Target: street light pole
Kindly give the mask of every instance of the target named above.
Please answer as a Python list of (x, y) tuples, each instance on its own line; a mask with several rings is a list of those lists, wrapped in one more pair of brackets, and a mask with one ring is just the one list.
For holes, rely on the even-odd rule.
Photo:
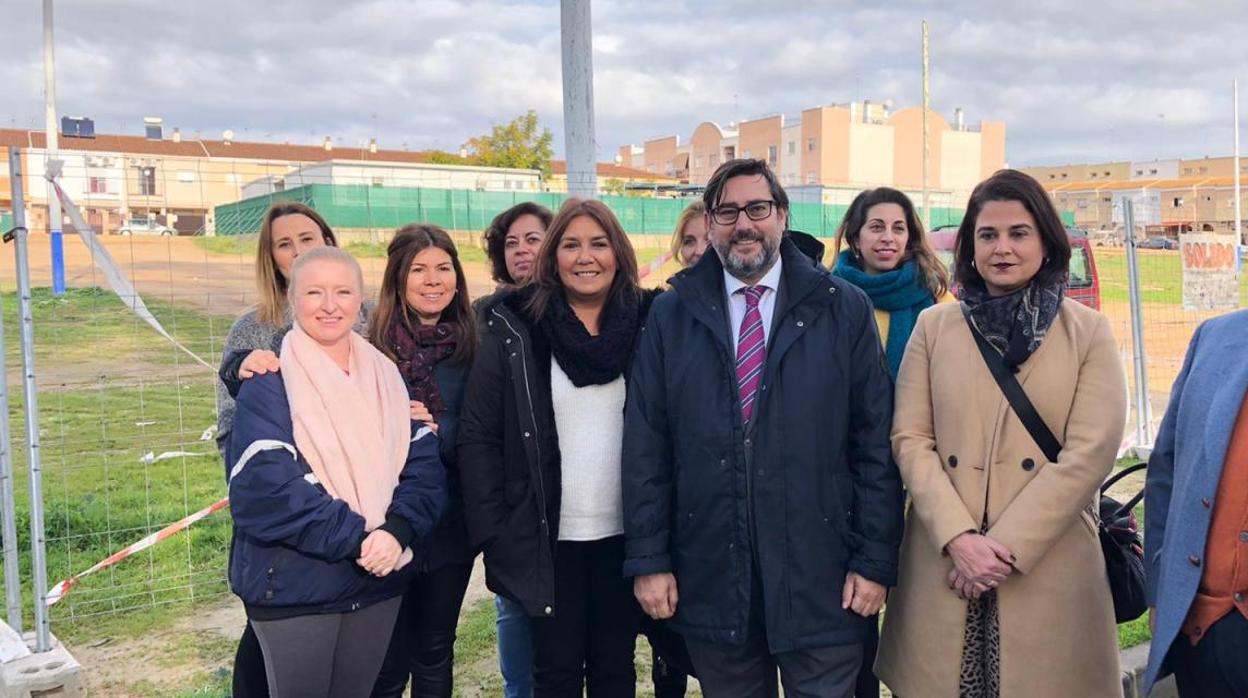
[[(53, 42), (53, 0), (44, 0), (43, 5), (44, 74), (45, 84), (45, 130), (46, 136), (45, 165), (56, 157), (58, 149), (58, 130), (56, 110), (54, 43)], [(49, 181), (47, 188), (48, 224), (52, 269), (53, 293), (60, 294), (65, 292), (65, 282), (61, 212), (60, 202)]]

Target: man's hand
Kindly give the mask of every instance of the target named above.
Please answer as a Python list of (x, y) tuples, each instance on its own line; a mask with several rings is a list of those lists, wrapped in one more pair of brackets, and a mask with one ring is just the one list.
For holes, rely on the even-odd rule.
[(361, 546), (361, 557), (356, 563), (375, 576), (383, 577), (392, 572), (399, 559), (403, 549), (395, 538), (389, 532), (379, 529), (374, 529), (365, 539)]
[(842, 608), (851, 610), (864, 617), (869, 617), (879, 612), (885, 600), (887, 593), (887, 588), (854, 572), (849, 572), (846, 577), (842, 598)]
[(267, 350), (253, 350), (244, 359), (240, 365), (238, 373), (240, 379), (248, 379), (256, 375), (280, 371), (280, 362), (278, 357), (274, 352)]
[(634, 577), (634, 594), (645, 613), (653, 619), (660, 620), (671, 618), (677, 610), (678, 596), (676, 579), (672, 573), (659, 573)]

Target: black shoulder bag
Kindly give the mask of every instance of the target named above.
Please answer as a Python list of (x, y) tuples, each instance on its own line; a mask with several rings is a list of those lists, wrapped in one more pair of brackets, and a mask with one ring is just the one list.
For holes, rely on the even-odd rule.
[[(1143, 497), (1142, 491), (1125, 503), (1119, 503), (1105, 493), (1123, 477), (1145, 468), (1147, 463), (1140, 462), (1132, 465), (1115, 474), (1101, 485), (1098, 518), (1099, 539), (1104, 557), (1117, 623), (1124, 623), (1138, 618), (1147, 610), (1143, 548), (1133, 509)], [(1005, 364), (1001, 356), (977, 330), (967, 309), (962, 309), (969, 329), (988, 368), (1016, 414), (1049, 462), (1056, 462), (1063, 447), (1038, 413), (1012, 371)]]

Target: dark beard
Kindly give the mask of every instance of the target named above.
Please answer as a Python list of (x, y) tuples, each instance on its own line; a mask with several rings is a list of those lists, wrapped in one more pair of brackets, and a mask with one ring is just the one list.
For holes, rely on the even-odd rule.
[[(759, 277), (771, 268), (778, 255), (778, 245), (771, 245), (763, 234), (752, 231), (734, 234), (722, 247), (717, 244), (713, 246), (720, 259), (725, 270), (735, 278), (742, 279)], [(762, 254), (754, 261), (748, 262), (732, 252), (732, 243), (742, 241), (758, 241), (763, 249)]]

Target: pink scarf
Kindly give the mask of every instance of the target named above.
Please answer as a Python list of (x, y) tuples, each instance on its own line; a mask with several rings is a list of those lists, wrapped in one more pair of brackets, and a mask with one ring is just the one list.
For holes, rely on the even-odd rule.
[[(349, 371), (345, 373), (313, 338), (296, 325), (284, 337), (279, 357), (280, 371), (290, 404), (296, 447), (308, 462), (314, 475), (332, 497), (345, 501), (353, 511), (364, 517), (368, 532), (383, 524), (400, 474), (405, 465), (410, 441), (410, 409), (407, 389), (394, 363), (355, 332), (349, 333), (350, 348)], [(411, 559), (411, 550), (405, 550), (396, 569)]]

